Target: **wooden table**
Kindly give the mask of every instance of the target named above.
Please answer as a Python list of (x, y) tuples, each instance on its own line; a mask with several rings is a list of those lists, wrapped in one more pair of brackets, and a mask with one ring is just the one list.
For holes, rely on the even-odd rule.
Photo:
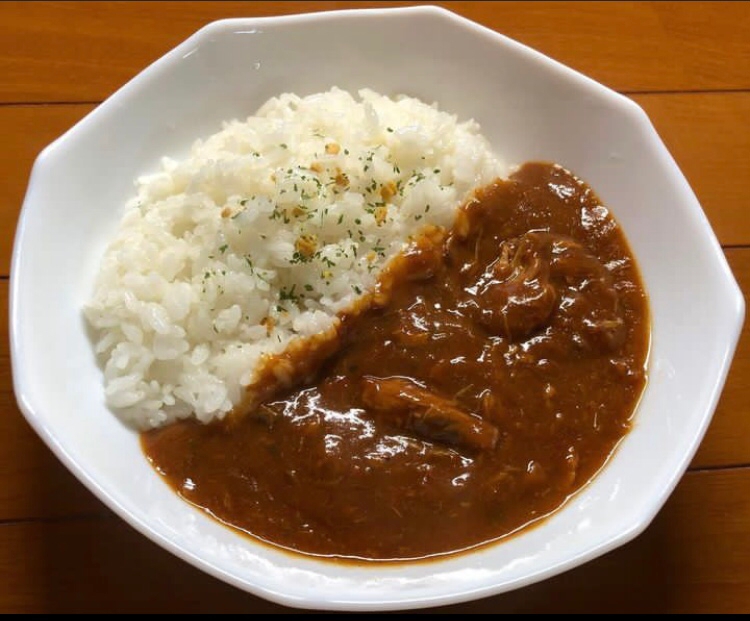
[[(694, 2), (566, 2), (542, 3), (443, 2), (450, 9), (527, 44), (629, 96), (645, 108), (698, 195), (743, 290), (750, 290), (750, 216), (750, 3)], [(96, 500), (50, 453), (22, 418), (12, 393), (6, 315), (3, 316), (0, 376), (0, 612), (195, 611), (279, 612), (285, 609), (236, 590), (194, 569), (139, 535)], [(458, 612), (634, 612), (750, 612), (750, 340), (745, 330), (714, 421), (689, 471), (651, 527), (633, 542), (589, 564), (541, 584), (501, 596), (443, 609)], [(0, 286), (3, 313), (7, 313), (8, 277), (13, 235), (33, 159), (40, 150), (140, 70), (210, 20), (227, 17), (260, 16), (360, 6), (406, 5), (414, 3), (355, 2), (105, 2), (3, 2), (0, 6), (0, 178)]]

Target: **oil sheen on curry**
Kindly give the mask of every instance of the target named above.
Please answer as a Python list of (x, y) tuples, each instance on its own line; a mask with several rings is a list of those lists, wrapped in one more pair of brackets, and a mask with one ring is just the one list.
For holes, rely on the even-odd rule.
[(268, 542), (299, 552), (343, 558), (388, 560), (421, 558), (460, 551), (507, 536), (554, 511), (600, 469), (629, 427), (644, 385), (649, 336), (647, 301), (631, 251), (616, 221), (588, 186), (559, 166), (530, 162), (511, 177), (481, 190), (461, 211), (452, 231), (425, 233), (392, 265), (368, 308), (344, 317), (332, 348), (307, 354), (321, 363), (293, 388), (278, 390), (249, 413), (208, 425), (187, 421), (143, 434), (143, 448), (155, 467), (181, 496), (226, 524)]

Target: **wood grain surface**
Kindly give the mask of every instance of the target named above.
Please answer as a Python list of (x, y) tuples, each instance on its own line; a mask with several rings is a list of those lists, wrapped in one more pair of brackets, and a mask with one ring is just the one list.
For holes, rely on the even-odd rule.
[[(185, 564), (132, 530), (98, 501), (55, 458), (20, 415), (12, 389), (7, 323), (8, 277), (14, 232), (31, 167), (39, 151), (135, 74), (207, 22), (224, 17), (265, 16), (334, 9), (413, 5), (406, 2), (6, 2), (0, 3), (0, 157), (0, 341), (0, 612), (285, 612), (289, 610), (235, 589)], [(743, 291), (750, 291), (750, 35), (750, 2), (437, 2), (454, 11), (531, 46), (632, 97), (647, 113), (691, 184), (715, 230)], [(424, 612), (750, 612), (750, 336), (746, 325), (714, 420), (686, 475), (652, 525), (631, 543), (582, 567), (542, 583), (501, 596)]]

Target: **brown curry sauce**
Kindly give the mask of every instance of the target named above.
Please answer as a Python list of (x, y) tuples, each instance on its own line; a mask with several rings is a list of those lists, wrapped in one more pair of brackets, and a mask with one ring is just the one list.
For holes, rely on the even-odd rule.
[(636, 264), (619, 226), (589, 187), (559, 166), (534, 163), (479, 192), (462, 210), (449, 235), (421, 239), (393, 265), (384, 302), (343, 320), (335, 350), (310, 381), (278, 393), (245, 416), (207, 425), (186, 420), (142, 435), (142, 447), (156, 469), (181, 496), (225, 523), (271, 543), (305, 553), (359, 559), (409, 559), (454, 552), (501, 538), (555, 510), (599, 470), (625, 433), (644, 386), (649, 337), (647, 302)]

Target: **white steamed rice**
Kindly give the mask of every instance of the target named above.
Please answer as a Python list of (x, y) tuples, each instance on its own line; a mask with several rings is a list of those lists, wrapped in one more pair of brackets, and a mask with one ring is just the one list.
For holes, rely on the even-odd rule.
[(220, 132), (195, 144), (185, 161), (163, 158), (160, 172), (138, 179), (137, 194), (128, 204), (119, 231), (104, 255), (91, 300), (84, 311), (97, 336), (95, 348), (103, 363), (107, 404), (134, 425), (144, 429), (193, 415), (203, 422), (222, 417), (240, 401), (264, 355), (282, 352), (292, 339), (319, 333), (337, 324), (336, 313), (348, 307), (373, 285), (384, 264), (402, 249), (408, 238), (427, 224), (451, 226), (457, 208), (475, 187), (489, 183), (504, 171), (473, 121), (458, 123), (455, 117), (407, 96), (391, 99), (369, 90), (360, 91), (358, 99), (337, 89), (303, 98), (288, 93), (271, 99), (247, 120), (226, 122)]

